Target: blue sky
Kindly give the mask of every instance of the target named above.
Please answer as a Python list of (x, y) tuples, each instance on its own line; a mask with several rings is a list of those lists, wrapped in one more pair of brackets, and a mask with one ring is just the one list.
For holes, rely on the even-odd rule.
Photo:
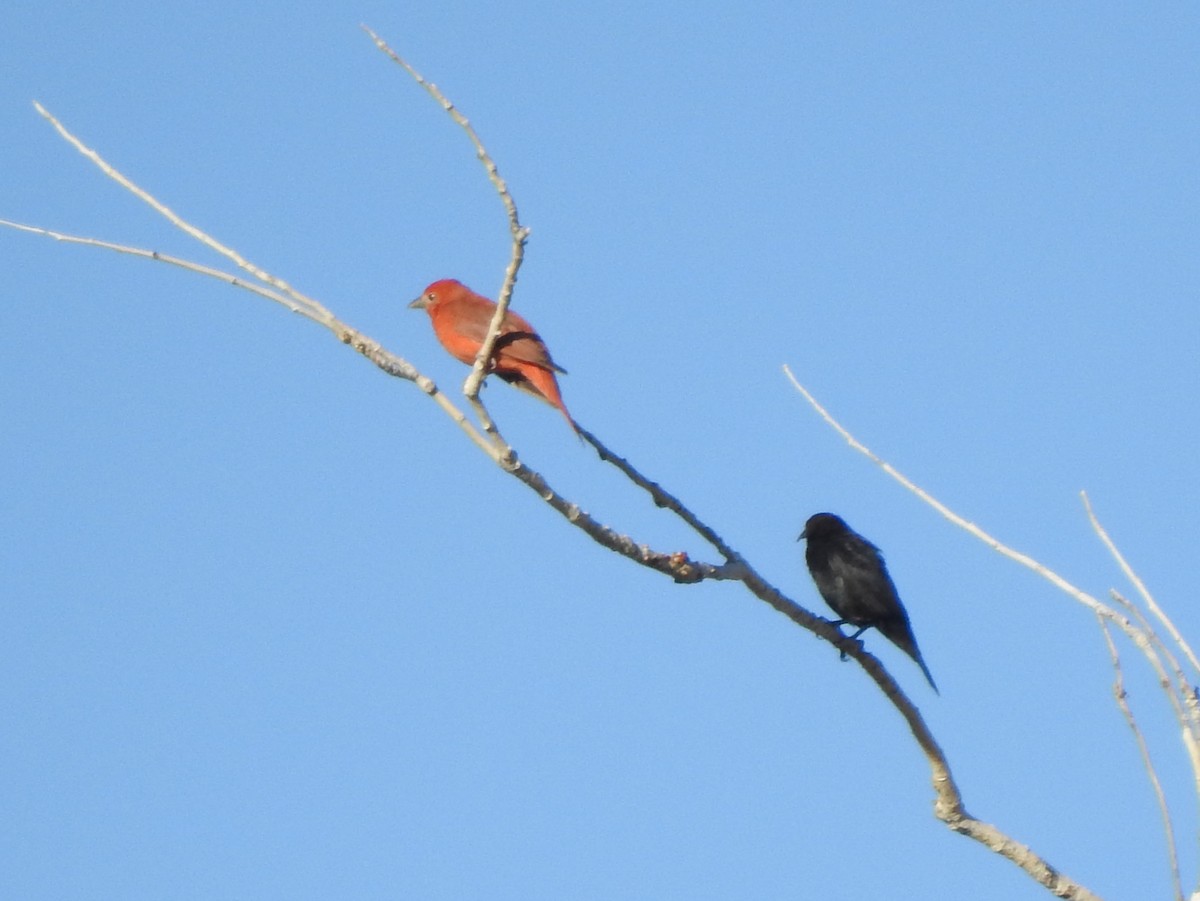
[[(1200, 640), (1190, 575), (1200, 528), (1196, 337), (1200, 332), (1200, 11), (1183, 4), (760, 5), (733, 9), (704, 4), (229, 4), (29, 5), (0, 12), (0, 216), (215, 263), (213, 258), (101, 175), (33, 113), (34, 98), (164, 202), (455, 390), (465, 375), (406, 304), (428, 281), (451, 276), (494, 296), (509, 254), (503, 212), (460, 130), (357, 29), (365, 21), (449, 94), (479, 130), (533, 232), (514, 301), (569, 371), (562, 393), (575, 418), (685, 500), (783, 591), (824, 615), (794, 539), (809, 513), (832, 509), (883, 548), (942, 696), (934, 697), (910, 661), (873, 634), (866, 641), (912, 694), (949, 754), (969, 807), (1108, 899), (1169, 896), (1161, 826), (1135, 747), (1111, 699), (1112, 666), (1090, 613), (968, 538), (848, 449), (788, 386), (784, 363), (859, 437), (965, 516), (1099, 596), (1125, 584), (1089, 529), (1077, 496), (1085, 488), (1114, 538), (1186, 634)], [(1043, 898), (1042, 888), (933, 818), (927, 768), (900, 721), (857, 668), (731, 583), (679, 587), (596, 546), (490, 463), (411, 385), (387, 379), (320, 329), (246, 293), (163, 266), (0, 231), (6, 328), (0, 330), (0, 631), (1, 896), (15, 898)], [(485, 396), (522, 458), (597, 518), (658, 549), (713, 554), (577, 443), (555, 412), (498, 383)], [(1197, 879), (1195, 805), (1176, 733), (1148, 674), (1127, 649), (1129, 688), (1177, 811), (1185, 885)]]

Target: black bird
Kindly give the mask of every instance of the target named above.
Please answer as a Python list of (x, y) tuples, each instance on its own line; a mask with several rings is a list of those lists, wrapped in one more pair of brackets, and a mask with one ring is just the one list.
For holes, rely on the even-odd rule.
[(873, 626), (918, 664), (935, 693), (940, 693), (921, 655), (907, 615), (878, 548), (853, 530), (839, 517), (830, 513), (818, 513), (809, 518), (797, 540), (807, 539), (806, 563), (821, 596), (839, 618), (835, 625), (849, 624), (859, 628), (850, 638), (854, 639)]

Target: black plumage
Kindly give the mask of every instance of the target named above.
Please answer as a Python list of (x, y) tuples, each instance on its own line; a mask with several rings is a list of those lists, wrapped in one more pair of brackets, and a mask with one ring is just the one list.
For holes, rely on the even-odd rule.
[(916, 662), (935, 691), (940, 693), (921, 655), (906, 611), (901, 601), (878, 548), (848, 527), (840, 517), (829, 513), (819, 513), (810, 517), (798, 539), (806, 539), (806, 563), (820, 594), (839, 619), (836, 625), (849, 624), (858, 628), (851, 638), (856, 638), (869, 628), (875, 628)]

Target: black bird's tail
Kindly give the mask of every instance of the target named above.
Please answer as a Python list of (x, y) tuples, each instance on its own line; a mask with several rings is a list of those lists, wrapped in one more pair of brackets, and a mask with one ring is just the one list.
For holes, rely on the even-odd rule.
[(940, 692), (927, 666), (924, 661), (908, 623), (899, 621), (879, 624), (876, 629), (883, 633), (890, 641), (914, 660), (920, 668), (931, 687), (940, 697)]
[[(915, 654), (911, 655), (922, 671), (925, 677), (937, 695), (941, 695), (928, 668), (922, 658), (918, 649)], [(916, 650), (915, 645), (913, 650)]]

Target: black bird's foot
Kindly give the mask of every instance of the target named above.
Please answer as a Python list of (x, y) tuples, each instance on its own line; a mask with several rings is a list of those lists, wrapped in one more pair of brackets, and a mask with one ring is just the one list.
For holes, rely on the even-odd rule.
[[(848, 638), (841, 631), (841, 627), (849, 622), (843, 618), (838, 620), (831, 620), (827, 621), (831, 626), (838, 630), (839, 634), (844, 638)], [(843, 649), (839, 649), (839, 658), (843, 663), (848, 659), (848, 655), (847, 651)], [(850, 640), (854, 640), (860, 632), (853, 636), (849, 636)], [(862, 643), (858, 642), (860, 648)]]
[[(855, 636), (846, 636), (847, 640), (854, 642), (860, 652), (864, 647), (864, 643)], [(841, 649), (839, 655), (841, 661), (845, 662), (849, 656), (847, 650)]]
[[(855, 643), (860, 651), (864, 647), (864, 643), (858, 637), (872, 626), (870, 624), (859, 627), (852, 635), (846, 636), (843, 633), (843, 638)], [(841, 626), (848, 624), (855, 625), (846, 619), (830, 620), (829, 624), (838, 629), (841, 635)], [(845, 649), (840, 649), (839, 659), (844, 663), (848, 658), (848, 653)]]

